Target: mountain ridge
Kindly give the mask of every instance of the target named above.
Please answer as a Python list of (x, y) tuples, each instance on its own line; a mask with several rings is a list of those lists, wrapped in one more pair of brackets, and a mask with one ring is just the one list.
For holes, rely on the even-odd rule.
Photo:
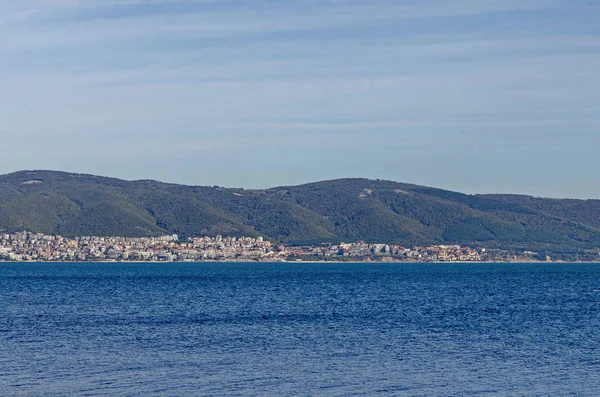
[(436, 188), (390, 181), (361, 178), (344, 178), (263, 189), (249, 189), (183, 185), (152, 180), (126, 180), (95, 175), (43, 170), (29, 170), (0, 175), (0, 231), (9, 232), (24, 230), (69, 236), (82, 235), (148, 236), (169, 233), (183, 236), (210, 235), (235, 235), (262, 236), (277, 242), (296, 243), (335, 241), (362, 241), (415, 245), (444, 244), (453, 243), (494, 248), (548, 250), (553, 251), (588, 250), (600, 247), (600, 200), (556, 199), (510, 194), (467, 194)]

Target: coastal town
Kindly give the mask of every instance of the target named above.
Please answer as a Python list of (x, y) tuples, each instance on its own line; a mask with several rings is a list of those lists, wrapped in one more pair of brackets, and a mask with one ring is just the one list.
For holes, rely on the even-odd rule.
[(257, 261), (266, 262), (289, 261), (401, 261), (424, 262), (463, 262), (510, 261), (539, 259), (531, 252), (516, 253), (504, 251), (465, 247), (456, 245), (438, 245), (423, 247), (404, 247), (399, 245), (377, 244), (362, 242), (340, 243), (326, 243), (311, 245), (292, 245), (276, 244), (259, 237), (195, 237), (181, 240), (175, 235), (155, 237), (101, 237), (87, 236), (68, 238), (62, 236), (23, 232), (8, 234), (0, 234), (0, 261), (149, 261), (176, 262), (215, 261)]

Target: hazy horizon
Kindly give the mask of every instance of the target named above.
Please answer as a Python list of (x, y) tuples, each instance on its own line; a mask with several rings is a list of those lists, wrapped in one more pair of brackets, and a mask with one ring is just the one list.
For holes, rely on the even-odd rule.
[(112, 175), (83, 173), (75, 171), (42, 169), (25, 169), (23, 170), (17, 170), (6, 173), (0, 174), (0, 176), (24, 172), (57, 172), (69, 174), (77, 174), (98, 177), (118, 179), (132, 182), (148, 180), (152, 180), (161, 183), (180, 185), (210, 187), (218, 187), (230, 189), (264, 190), (264, 189), (277, 188), (289, 186), (297, 186), (330, 181), (348, 179), (367, 179), (373, 181), (385, 181), (434, 188), (462, 193), (477, 195), (496, 194), (509, 194), (529, 196), (541, 198), (560, 199), (599, 200), (594, 198), (563, 196), (564, 197), (537, 195), (520, 192), (486, 191), (474, 192), (461, 191), (441, 186), (426, 185), (409, 181), (405, 181), (389, 179), (363, 177), (359, 176), (353, 176), (325, 179), (319, 179), (303, 181), (293, 184), (284, 184), (265, 186), (249, 186), (245, 187), (241, 186), (216, 184), (212, 185), (178, 182), (174, 179), (169, 180), (165, 180), (153, 178), (123, 178)]
[(51, 169), (129, 179), (149, 179), (193, 185), (262, 188), (349, 177), (392, 180), (468, 193), (514, 193), (546, 197), (600, 199), (598, 179), (600, 136), (600, 5), (589, 1), (497, 0), (416, 1), (360, 0), (319, 1), (137, 0), (21, 0), (0, 0), (0, 138), (1, 174), (27, 169)]

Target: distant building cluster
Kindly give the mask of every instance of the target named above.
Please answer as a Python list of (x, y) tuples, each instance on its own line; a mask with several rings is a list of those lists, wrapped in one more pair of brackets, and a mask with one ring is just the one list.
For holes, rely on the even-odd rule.
[(170, 236), (136, 238), (126, 237), (102, 237), (88, 236), (71, 238), (24, 232), (0, 235), (0, 260), (21, 261), (205, 261), (209, 260), (270, 261), (295, 260), (376, 259), (426, 261), (479, 261), (483, 259), (480, 250), (452, 245), (407, 248), (397, 245), (357, 243), (325, 244), (306, 246), (297, 246), (275, 245), (261, 237), (198, 237), (180, 241), (176, 235)]
[(61, 236), (24, 232), (8, 234), (0, 234), (0, 260), (7, 261), (180, 261), (320, 261), (412, 261), (416, 262), (491, 261), (498, 260), (507, 261), (532, 260), (534, 252), (517, 253), (507, 251), (478, 249), (456, 245), (438, 245), (423, 247), (404, 247), (399, 245), (375, 244), (361, 242), (294, 246), (274, 244), (259, 237), (194, 237), (182, 241), (175, 235), (168, 236), (135, 238), (129, 237), (99, 237), (89, 236), (69, 238)]
[(272, 251), (270, 242), (264, 241), (262, 237), (255, 238), (245, 237), (212, 237), (192, 238), (185, 242), (180, 242), (177, 235), (168, 236), (135, 238), (127, 237), (102, 237), (90, 236), (69, 238), (61, 236), (54, 236), (35, 233), (22, 232), (11, 234), (0, 234), (0, 259), (15, 261), (188, 261), (211, 260), (230, 260), (241, 259), (254, 260), (267, 259)]
[(440, 245), (424, 247), (415, 247), (409, 248), (398, 245), (378, 244), (371, 244), (363, 242), (357, 242), (353, 243), (325, 244), (314, 246), (286, 247), (288, 257), (293, 258), (306, 258), (308, 257), (333, 259), (331, 258), (368, 259), (372, 258), (383, 260), (428, 261), (483, 261), (482, 253), (486, 250), (477, 250), (467, 247), (462, 247), (458, 245)]

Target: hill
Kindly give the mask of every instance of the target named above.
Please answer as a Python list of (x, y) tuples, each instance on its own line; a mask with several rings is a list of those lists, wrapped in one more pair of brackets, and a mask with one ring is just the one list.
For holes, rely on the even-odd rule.
[(182, 236), (213, 235), (232, 235), (263, 236), (272, 240), (290, 243), (359, 240), (407, 245), (458, 244), (499, 248), (562, 251), (592, 249), (600, 246), (600, 200), (561, 200), (512, 195), (470, 195), (444, 190), (389, 181), (361, 179), (343, 179), (259, 190), (251, 190), (177, 185), (150, 180), (132, 181), (89, 175), (50, 171), (23, 171), (0, 176), (0, 231), (12, 232), (24, 230), (69, 236), (84, 235), (146, 236), (166, 234), (177, 234)]

